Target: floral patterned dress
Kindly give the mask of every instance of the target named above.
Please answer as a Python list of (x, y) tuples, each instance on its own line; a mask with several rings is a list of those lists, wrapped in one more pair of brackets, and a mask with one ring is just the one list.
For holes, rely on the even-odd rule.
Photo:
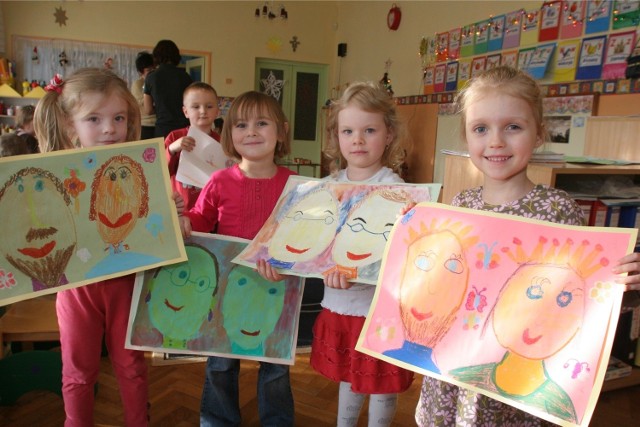
[[(424, 377), (415, 416), (417, 424), (424, 427), (431, 426), (445, 427), (454, 426), (493, 427), (497, 426), (508, 427), (551, 426), (552, 424), (505, 404), (482, 395), (430, 377)], [(453, 199), (452, 205), (474, 209), (514, 215), (557, 223), (573, 225), (584, 225), (583, 215), (579, 206), (566, 192), (543, 185), (537, 185), (521, 199), (502, 205), (489, 205), (482, 200), (482, 187), (464, 190)]]

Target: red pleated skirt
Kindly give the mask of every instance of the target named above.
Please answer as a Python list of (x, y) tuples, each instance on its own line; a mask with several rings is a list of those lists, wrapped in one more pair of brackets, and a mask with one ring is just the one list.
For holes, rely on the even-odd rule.
[(313, 338), (310, 364), (317, 372), (330, 379), (337, 382), (349, 382), (353, 391), (358, 393), (373, 394), (401, 393), (410, 387), (413, 379), (413, 372), (404, 369), (369, 356), (354, 349), (365, 321), (365, 317), (344, 315), (337, 314), (327, 309), (323, 309), (316, 319), (313, 329)]

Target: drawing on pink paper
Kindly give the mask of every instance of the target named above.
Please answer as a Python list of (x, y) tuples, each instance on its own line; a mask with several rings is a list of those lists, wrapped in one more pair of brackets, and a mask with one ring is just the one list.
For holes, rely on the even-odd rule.
[(384, 256), (375, 297), (356, 349), (389, 362), (481, 393), (553, 422), (565, 425), (588, 425), (604, 377), (622, 297), (622, 285), (615, 285), (610, 263), (632, 250), (638, 231), (633, 229), (600, 229), (552, 224), (524, 218), (425, 203), (417, 206), (396, 223)]

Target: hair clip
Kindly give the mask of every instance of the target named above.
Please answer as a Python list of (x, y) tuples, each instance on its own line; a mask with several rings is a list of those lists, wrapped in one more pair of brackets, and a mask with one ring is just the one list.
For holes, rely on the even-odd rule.
[(50, 81), (44, 88), (45, 91), (49, 92), (54, 91), (58, 93), (58, 94), (62, 93), (62, 86), (64, 85), (64, 81), (61, 75), (59, 74), (55, 74), (55, 75)]

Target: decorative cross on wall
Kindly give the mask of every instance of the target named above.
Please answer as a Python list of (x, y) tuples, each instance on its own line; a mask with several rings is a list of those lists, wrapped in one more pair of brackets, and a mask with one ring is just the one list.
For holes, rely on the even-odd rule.
[(296, 52), (298, 45), (302, 43), (299, 41), (297, 36), (293, 36), (291, 40), (288, 42), (291, 44), (293, 52)]

